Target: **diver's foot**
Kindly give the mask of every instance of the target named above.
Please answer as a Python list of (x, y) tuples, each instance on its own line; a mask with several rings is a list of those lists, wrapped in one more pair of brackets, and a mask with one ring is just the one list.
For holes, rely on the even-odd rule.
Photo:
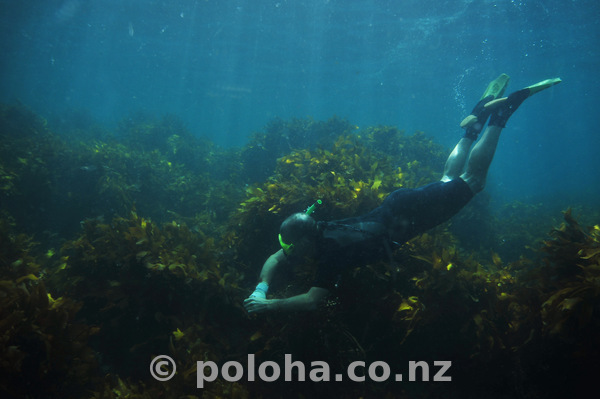
[(491, 109), (485, 108), (485, 105), (493, 101), (494, 97), (490, 95), (480, 100), (476, 105), (469, 116), (468, 116), (461, 122), (460, 127), (466, 130), (464, 137), (468, 138), (475, 141), (482, 130), (487, 120), (491, 113)]
[(561, 78), (557, 78), (553, 79), (548, 79), (533, 85), (517, 91), (504, 98), (498, 98), (485, 104), (484, 108), (488, 110), (491, 114), (489, 125), (504, 128), (509, 118), (517, 109), (521, 105), (525, 99), (538, 92), (548, 88), (561, 82)]
[(466, 130), (465, 137), (475, 141), (477, 137), (482, 130), (492, 110), (485, 107), (486, 104), (502, 96), (510, 78), (507, 74), (502, 74), (489, 84), (480, 100), (469, 115), (461, 122), (460, 126)]

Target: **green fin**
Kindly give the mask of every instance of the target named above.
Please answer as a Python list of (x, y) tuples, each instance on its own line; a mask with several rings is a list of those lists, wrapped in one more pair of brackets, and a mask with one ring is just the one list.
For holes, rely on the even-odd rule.
[(510, 79), (509, 75), (503, 73), (497, 78), (491, 82), (489, 84), (487, 88), (482, 96), (480, 100), (491, 95), (496, 99), (502, 96), (508, 84)]
[[(509, 75), (503, 73), (490, 83), (489, 83), (485, 91), (479, 101), (481, 101), (487, 97), (493, 96), (493, 99), (485, 103), (482, 108), (487, 108), (487, 105), (495, 101), (502, 96), (508, 84), (510, 79)], [(484, 119), (483, 123), (484, 125), (490, 113), (481, 113), (482, 109), (479, 109), (480, 105), (478, 104), (469, 116), (463, 119), (459, 126), (462, 128), (467, 129), (476, 124), (480, 118)]]
[(559, 78), (554, 78), (552, 79), (547, 79), (530, 86), (529, 86), (524, 89), (529, 89), (529, 94), (530, 96), (537, 93), (538, 92), (557, 84), (563, 81)]

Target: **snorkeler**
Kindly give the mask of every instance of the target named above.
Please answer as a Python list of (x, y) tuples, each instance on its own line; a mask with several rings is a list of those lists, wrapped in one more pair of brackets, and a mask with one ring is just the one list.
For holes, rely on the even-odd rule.
[[(506, 97), (502, 97), (509, 80), (508, 75), (502, 74), (490, 84), (473, 110), (461, 123), (466, 132), (447, 159), (442, 180), (416, 189), (400, 189), (391, 193), (378, 208), (362, 216), (327, 222), (318, 222), (310, 216), (316, 203), (305, 212), (291, 215), (281, 224), (279, 239), (282, 248), (267, 259), (262, 268), (259, 282), (254, 291), (243, 303), (249, 314), (277, 310), (287, 311), (314, 310), (339, 284), (342, 273), (350, 267), (368, 263), (391, 254), (391, 245), (398, 245), (448, 220), (465, 206), (475, 194), (483, 190), (488, 170), (494, 155), (501, 132), (510, 117), (526, 98), (538, 92), (561, 82), (559, 78), (546, 80), (517, 91)], [(316, 276), (311, 288), (306, 293), (287, 298), (275, 299), (265, 299), (275, 271), (282, 265), (302, 261), (306, 256), (314, 259), (317, 264)], [(488, 126), (475, 146), (471, 148), (489, 118)]]

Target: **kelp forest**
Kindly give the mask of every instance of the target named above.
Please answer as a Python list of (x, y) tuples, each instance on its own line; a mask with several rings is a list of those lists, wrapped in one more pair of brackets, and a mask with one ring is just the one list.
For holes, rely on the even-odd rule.
[[(52, 125), (22, 104), (0, 105), (0, 390), (3, 398), (498, 398), (577, 397), (587, 393), (598, 374), (600, 354), (600, 210), (574, 203), (558, 209), (550, 204), (509, 203), (494, 207), (485, 191), (448, 222), (394, 249), (392, 259), (347, 270), (339, 289), (315, 312), (248, 314), (242, 304), (254, 288), (264, 260), (280, 248), (277, 238), (280, 223), (289, 215), (322, 200), (314, 215), (317, 220), (331, 220), (360, 215), (378, 206), (395, 189), (417, 187), (439, 179), (449, 150), (421, 132), (408, 134), (391, 126), (359, 127), (341, 118), (319, 121), (309, 119), (273, 120), (239, 148), (222, 148), (189, 132), (177, 117), (135, 114), (108, 130), (83, 114), (71, 113)], [(220, 377), (197, 388), (198, 360), (222, 365), (234, 360), (246, 367), (251, 354), (255, 363), (274, 362), (284, 368), (286, 353), (307, 366), (307, 381), (277, 379), (273, 382), (249, 381), (246, 375), (233, 383)], [(410, 360), (430, 363), (430, 381), (386, 380), (308, 382), (310, 363), (327, 361), (332, 377), (357, 360), (369, 364), (386, 361), (393, 373), (406, 372)], [(286, 297), (307, 291), (315, 273), (310, 262), (275, 277), (269, 297)], [(167, 355), (175, 360), (177, 373), (168, 381), (156, 381), (149, 372), (150, 362), (159, 355)], [(452, 361), (446, 373), (452, 381), (433, 382), (434, 361)]]

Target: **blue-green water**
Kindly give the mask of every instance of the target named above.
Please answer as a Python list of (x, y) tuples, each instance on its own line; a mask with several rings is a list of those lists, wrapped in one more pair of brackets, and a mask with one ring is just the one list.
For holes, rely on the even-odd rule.
[[(600, 7), (595, 1), (249, 0), (0, 0), (0, 397), (301, 397), (498, 398), (569, 397), (588, 392), (596, 377), (600, 350), (600, 226), (600, 137), (596, 129), (600, 57)], [(504, 72), (512, 77), (507, 93), (548, 78), (560, 77), (564, 82), (525, 101), (504, 129), (485, 190), (448, 223), (387, 252), (386, 261), (348, 268), (338, 289), (314, 312), (248, 314), (242, 304), (255, 287), (264, 260), (279, 248), (277, 233), (284, 218), (323, 198), (314, 216), (320, 221), (350, 217), (373, 208), (400, 185), (414, 187), (436, 179), (448, 151), (463, 134), (458, 123), (469, 113), (490, 80)], [(354, 360), (386, 361), (399, 371), (411, 360), (453, 360), (452, 383), (404, 385), (396, 381), (338, 384), (241, 381), (232, 385), (219, 379), (202, 392), (196, 386), (196, 360), (245, 361), (248, 355), (282, 364), (284, 353), (303, 361), (328, 361), (334, 369), (343, 369)], [(311, 262), (282, 270), (271, 283), (268, 299), (294, 296), (313, 286)], [(169, 383), (154, 381), (147, 365), (161, 353), (175, 357), (178, 373)]]
[(595, 128), (600, 85), (597, 72), (600, 63), (599, 18), (600, 6), (593, 0), (557, 1), (351, 1), (347, 0), (275, 1), (83, 1), (79, 0), (23, 1), (0, 1), (1, 45), (0, 101), (20, 100), (52, 122), (60, 121), (66, 112), (82, 109), (108, 127), (132, 112), (172, 113), (183, 119), (194, 134), (207, 136), (222, 145), (243, 145), (250, 133), (261, 129), (271, 118), (343, 116), (358, 126), (383, 124), (396, 125), (408, 132), (423, 130), (450, 148), (461, 135), (457, 123), (467, 114), (489, 81), (504, 71), (512, 77), (508, 92), (547, 78), (559, 76), (565, 83), (528, 101), (511, 120), (491, 170), (488, 190), (496, 198), (537, 200), (559, 195), (592, 201), (599, 195), (600, 167), (600, 139)]

